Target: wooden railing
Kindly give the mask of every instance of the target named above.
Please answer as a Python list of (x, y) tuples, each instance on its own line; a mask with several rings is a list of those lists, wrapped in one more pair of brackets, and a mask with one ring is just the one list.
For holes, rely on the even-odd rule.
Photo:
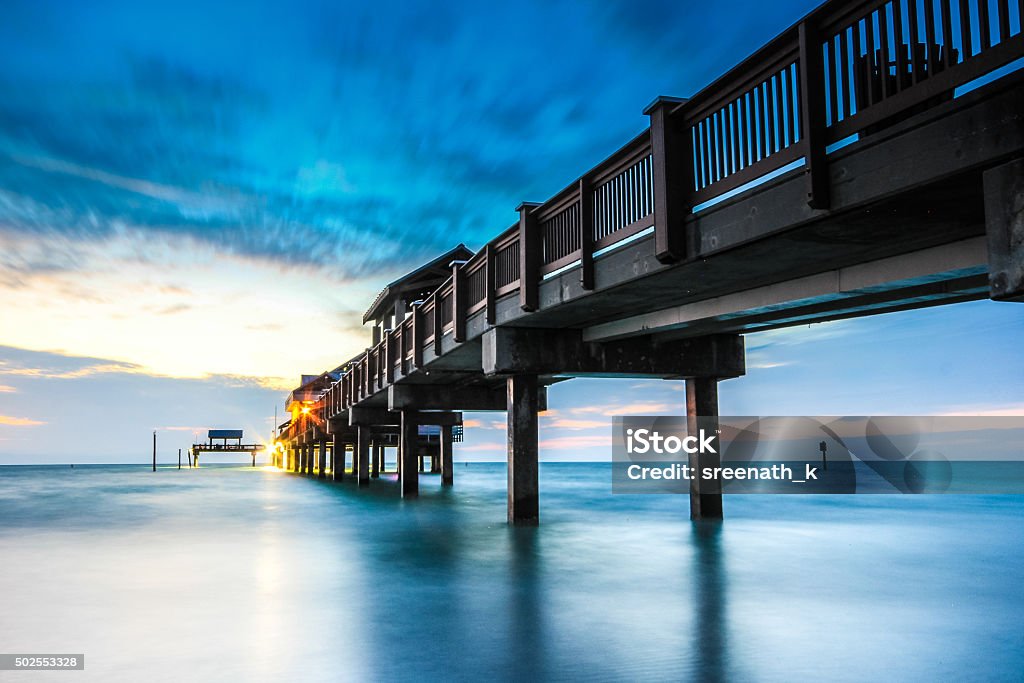
[(827, 100), (826, 117), (830, 142), (878, 124), (900, 113), (924, 109), (951, 98), (954, 89), (1022, 55), (1021, 23), (1022, 3), (1017, 0), (889, 0), (885, 2), (862, 3), (853, 11), (835, 16), (822, 25)]
[(493, 242), (494, 262), (495, 267), (494, 284), (496, 296), (502, 296), (516, 290), (519, 284), (519, 275), (520, 257), (518, 223), (507, 230)]
[(653, 182), (650, 135), (646, 132), (636, 138), (588, 175), (586, 185), (592, 188), (592, 195), (587, 198), (591, 205), (589, 233), (591, 244), (597, 249), (613, 244), (653, 225)]
[(685, 220), (696, 206), (729, 193), (742, 192), (749, 183), (791, 165), (807, 178), (807, 201), (814, 209), (830, 206), (826, 146), (851, 137), (868, 138), (892, 124), (951, 99), (955, 88), (1024, 56), (1024, 37), (1021, 32), (1024, 0), (830, 0), (688, 100), (660, 98), (648, 108), (650, 127), (546, 202), (520, 206), (520, 221), (503, 232), (465, 263), (454, 265), (452, 276), (358, 361), (350, 363), (341, 380), (327, 391), (320, 403), (323, 414), (336, 414), (423, 364), (424, 346), (439, 356), (447, 333), (457, 343), (465, 340), (467, 319), (483, 311), (488, 325), (496, 322), (497, 300), (518, 294), (519, 305), (528, 312), (539, 307), (538, 286), (545, 277), (578, 264), (583, 289), (594, 289), (594, 254), (654, 227), (653, 251), (660, 260), (670, 262), (696, 257), (686, 251)]

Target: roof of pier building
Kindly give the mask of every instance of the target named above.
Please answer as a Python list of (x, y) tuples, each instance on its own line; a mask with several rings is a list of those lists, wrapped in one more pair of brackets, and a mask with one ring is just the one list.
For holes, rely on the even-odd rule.
[(382, 318), (389, 313), (400, 296), (410, 302), (426, 298), (451, 276), (451, 266), (453, 261), (466, 261), (473, 257), (474, 252), (461, 243), (454, 248), (417, 268), (385, 286), (377, 296), (362, 318), (363, 323)]
[(300, 379), (300, 385), (290, 392), (285, 403), (286, 410), (291, 410), (292, 403), (315, 402), (333, 384), (341, 377), (342, 371), (340, 367), (333, 370), (324, 372), (318, 375), (302, 375)]

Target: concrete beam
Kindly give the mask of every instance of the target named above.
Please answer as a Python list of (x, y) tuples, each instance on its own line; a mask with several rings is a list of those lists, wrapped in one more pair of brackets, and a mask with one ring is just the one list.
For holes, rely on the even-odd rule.
[(679, 378), (694, 377), (735, 377), (745, 374), (743, 338), (735, 335), (718, 335), (661, 342), (650, 337), (642, 337), (598, 343), (584, 343), (580, 330), (557, 330), (499, 327), (488, 330), (482, 337), (482, 362), (485, 375), (510, 375), (517, 374)]
[[(381, 427), (398, 427), (401, 423), (401, 410), (389, 410), (385, 408), (363, 407), (353, 406), (350, 410), (350, 424), (354, 426)], [(423, 413), (421, 423), (440, 426), (447, 425), (462, 425), (462, 412), (444, 412), (439, 411)]]
[[(711, 330), (736, 329), (744, 318), (756, 318), (760, 326), (769, 325), (776, 319), (783, 323), (801, 309), (811, 307), (823, 313), (817, 320), (827, 320), (829, 310), (837, 317), (849, 317), (848, 305), (857, 305), (857, 298), (869, 298), (872, 305), (885, 301), (901, 302), (905, 300), (922, 303), (920, 287), (985, 273), (988, 258), (985, 237), (977, 237), (961, 241), (771, 284), (697, 302), (683, 304), (588, 327), (583, 330), (584, 341), (605, 341), (641, 334), (651, 334), (688, 329)], [(876, 308), (864, 306), (863, 315), (871, 314)]]
[(1024, 157), (985, 171), (983, 175), (985, 216), (988, 250), (990, 295), (992, 299), (1004, 301), (1024, 301)]
[[(447, 385), (403, 385), (399, 384), (388, 387), (388, 408), (393, 411), (411, 410), (424, 411), (505, 411), (507, 407), (505, 392), (484, 387), (455, 387)], [(546, 409), (546, 388), (538, 388), (538, 398), (542, 410)], [(437, 424), (439, 423), (423, 421), (423, 424)], [(422, 416), (418, 419), (427, 420), (428, 416)]]

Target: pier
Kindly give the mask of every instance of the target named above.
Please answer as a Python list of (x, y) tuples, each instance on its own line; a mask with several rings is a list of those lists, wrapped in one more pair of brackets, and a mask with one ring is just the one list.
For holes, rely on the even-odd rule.
[[(958, 0), (875, 2), (832, 0), (819, 7), (691, 98), (659, 97), (647, 106), (648, 128), (544, 202), (521, 202), (516, 220), (475, 253), (461, 244), (386, 286), (363, 316), (372, 329), (368, 348), (329, 371), (303, 377), (286, 402), (291, 418), (277, 428), (274, 464), (293, 472), (337, 480), (352, 475), (362, 487), (381, 474), (385, 448), (395, 448), (402, 497), (416, 497), (426, 458), (445, 485), (453, 485), (452, 444), (461, 434), (463, 411), (504, 411), (507, 420), (508, 522), (518, 525), (539, 521), (538, 415), (547, 405), (547, 386), (576, 377), (656, 378), (686, 382), (685, 410), (696, 430), (717, 427), (719, 383), (745, 375), (744, 333), (987, 298), (1010, 302), (1024, 300), (1024, 73), (1019, 70), (986, 83), (979, 79), (1024, 57), (1021, 1)], [(722, 497), (717, 483), (696, 480), (690, 493), (690, 515), (695, 519), (722, 517)], [(694, 468), (718, 467), (714, 457), (702, 457)]]
[(194, 443), (190, 448), (191, 461), (198, 467), (200, 454), (212, 452), (219, 453), (243, 453), (250, 454), (252, 459), (252, 466), (256, 467), (256, 454), (266, 450), (266, 445), (259, 443), (242, 444), (243, 430), (216, 430), (210, 429), (208, 433), (208, 443)]

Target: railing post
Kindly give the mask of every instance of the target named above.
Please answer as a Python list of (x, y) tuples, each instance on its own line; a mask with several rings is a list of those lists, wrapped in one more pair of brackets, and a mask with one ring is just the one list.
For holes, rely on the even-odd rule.
[(422, 308), (422, 304), (413, 306), (412, 319), (413, 317), (413, 339), (412, 344), (413, 356), (412, 363), (414, 368), (418, 369), (422, 367), (423, 363), (423, 351), (424, 325)]
[(807, 204), (814, 209), (828, 209), (830, 204), (829, 183), (825, 145), (826, 122), (825, 115), (825, 84), (823, 58), (820, 39), (815, 28), (803, 20), (798, 26), (799, 46), (799, 61), (798, 65), (800, 104), (800, 133), (803, 137), (807, 194)]
[(580, 282), (583, 289), (594, 290), (593, 231), (593, 194), (588, 176), (582, 176), (579, 181), (578, 187), (579, 201), (579, 239), (581, 254)]
[(466, 331), (466, 312), (468, 304), (465, 279), (462, 262), (456, 262), (453, 266), (452, 278), (453, 282), (452, 296), (453, 320), (453, 341), (460, 343), (465, 341)]
[(685, 218), (691, 211), (685, 199), (695, 192), (693, 176), (693, 160), (690, 137), (685, 129), (680, 130), (679, 117), (671, 117), (672, 110), (688, 100), (682, 98), (660, 96), (643, 111), (650, 119), (654, 216), (655, 224), (655, 256), (661, 263), (671, 263), (684, 259), (686, 254)]
[(434, 291), (432, 295), (434, 306), (433, 326), (434, 346), (434, 356), (438, 357), (442, 354), (441, 343), (443, 335), (444, 322), (443, 319), (443, 307), (442, 298), (438, 295), (439, 289)]
[(394, 380), (394, 331), (385, 331), (385, 378), (386, 384), (392, 384)]
[(487, 325), (494, 325), (496, 317), (495, 274), (495, 256), (492, 246), (489, 242), (485, 247), (485, 314)]
[(536, 311), (539, 307), (539, 292), (541, 249), (539, 226), (533, 210), (541, 204), (529, 202), (523, 202), (516, 209), (520, 215), (519, 231), (520, 263), (520, 307), (525, 311)]

